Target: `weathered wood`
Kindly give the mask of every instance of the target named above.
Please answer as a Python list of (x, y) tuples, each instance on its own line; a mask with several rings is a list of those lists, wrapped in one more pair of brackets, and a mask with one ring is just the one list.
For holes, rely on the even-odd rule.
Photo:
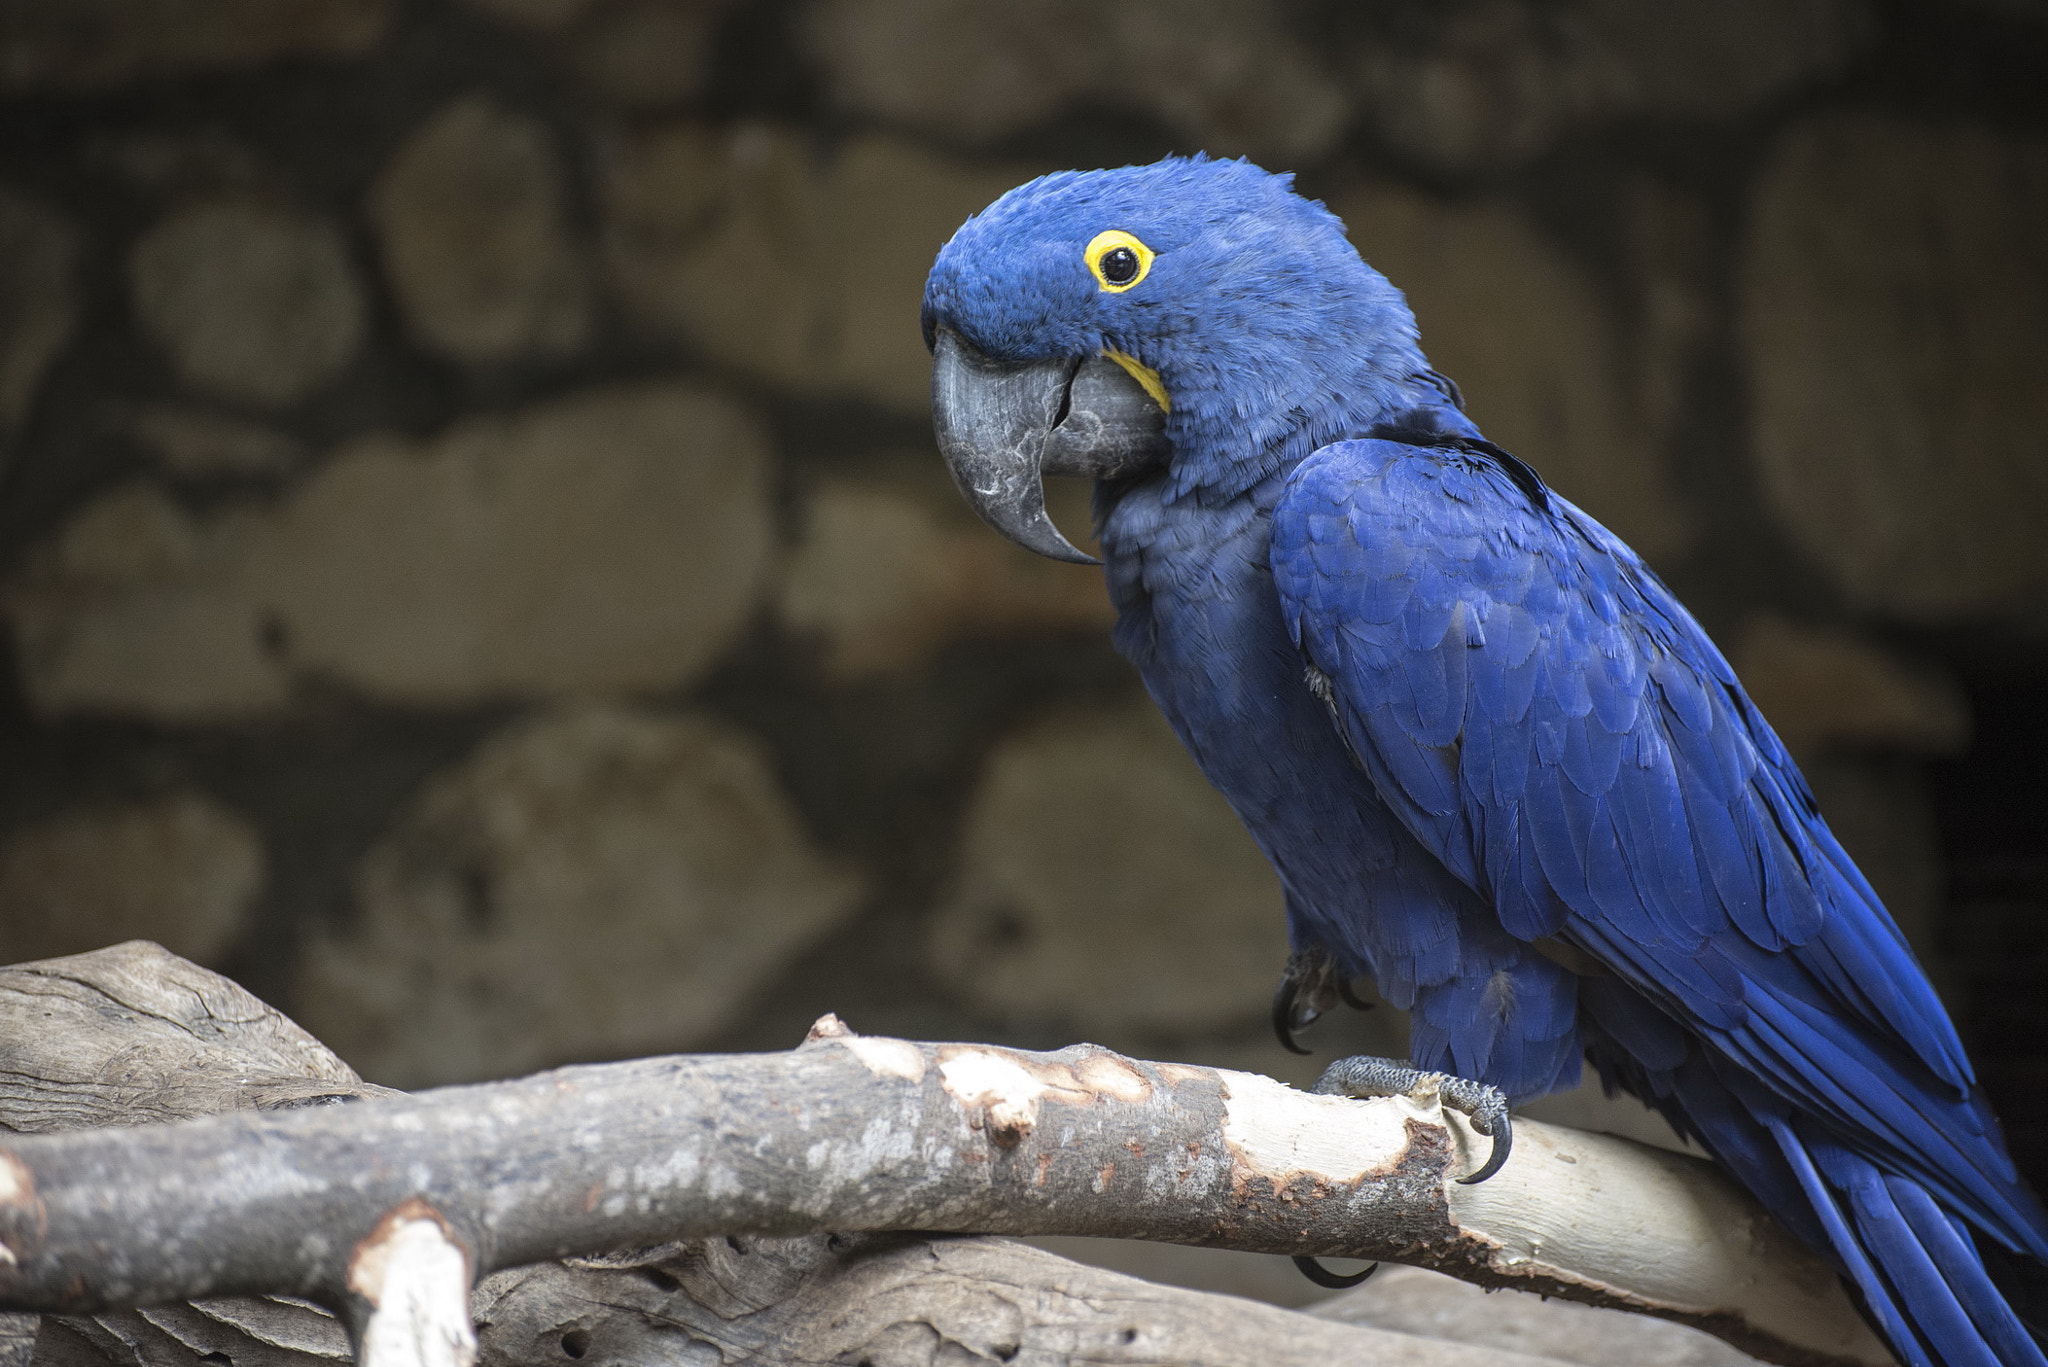
[(35, 1344), (40, 1325), (40, 1317), (32, 1314), (0, 1314), (0, 1367), (27, 1367), (33, 1360)]
[(317, 1039), (233, 982), (145, 941), (132, 941), (100, 951), (0, 969), (0, 1129), (36, 1133), (169, 1122), (233, 1110), (285, 1108), (399, 1093), (365, 1083)]
[(1407, 1334), (1568, 1361), (1588, 1367), (1755, 1367), (1757, 1361), (1712, 1336), (1666, 1320), (1594, 1308), (1552, 1298), (1489, 1293), (1468, 1283), (1417, 1268), (1384, 1266), (1361, 1287), (1305, 1307), (1303, 1313), (1350, 1325), (1365, 1325)]
[(1272, 1252), (1384, 1258), (1432, 1266), (1469, 1279), (1648, 1311), (1704, 1326), (1757, 1355), (1816, 1362), (1885, 1360), (1825, 1269), (1703, 1162), (1525, 1121), (1515, 1161), (1487, 1184), (1455, 1185), (1486, 1144), (1426, 1096), (1349, 1100), (1301, 1094), (1257, 1075), (1129, 1060), (1089, 1045), (1047, 1054), (857, 1037), (839, 1028), (788, 1054), (674, 1057), (561, 1070), (514, 1082), (451, 1088), (369, 1106), (219, 1116), (172, 1126), (19, 1139), (0, 1146), (1, 1239), (14, 1261), (0, 1267), (0, 1307), (66, 1312), (260, 1290), (329, 1298), (359, 1281), (382, 1244), (371, 1237), (403, 1207), (442, 1227), (478, 1272), (677, 1237), (892, 1230), (1103, 1234)]
[(477, 1310), (484, 1361), (634, 1363), (868, 1363), (875, 1367), (925, 1367), (932, 1363), (1064, 1367), (1068, 1364), (1200, 1364), (1204, 1367), (1271, 1367), (1286, 1363), (1357, 1363), (1391, 1367), (1563, 1367), (1557, 1360), (1385, 1331), (1369, 1334), (1276, 1307), (1147, 1283), (997, 1238), (924, 1239), (902, 1235), (852, 1235), (835, 1240), (739, 1238), (648, 1250), (581, 1271), (585, 1280), (504, 1272), (478, 1288)]
[[(1138, 1281), (995, 1239), (835, 1236), (782, 1240), (718, 1239), (587, 1261), (511, 1268), (478, 1287), (471, 1309), (483, 1328), (483, 1367), (564, 1367), (595, 1351), (616, 1362), (719, 1360), (732, 1364), (862, 1360), (883, 1367), (930, 1362), (930, 1340), (989, 1343), (1025, 1367), (1075, 1362), (1074, 1344), (1088, 1344), (1091, 1363), (1180, 1361), (1194, 1367), (1272, 1367), (1332, 1361), (1403, 1363), (1423, 1367), (1535, 1367), (1539, 1360), (1512, 1354), (1481, 1354), (1399, 1334), (1326, 1328), (1285, 1311)], [(329, 1095), (389, 1095), (363, 1084), (320, 1044), (236, 985), (139, 941), (86, 955), (0, 970), (0, 1041), (13, 1071), (13, 1086), (0, 1094), (0, 1128), (59, 1130), (80, 1122), (113, 1123), (134, 1115), (121, 1101), (146, 1096), (139, 1118), (177, 1119), (207, 1105), (233, 1110)], [(220, 1298), (74, 1316), (6, 1315), (16, 1357), (50, 1367), (200, 1367), (332, 1367), (354, 1356), (344, 1324), (325, 1307), (300, 1298)]]
[[(367, 1083), (312, 1035), (237, 984), (146, 941), (132, 941), (85, 954), (0, 968), (0, 1130), (38, 1134), (162, 1123), (233, 1110), (289, 1109), (403, 1094)], [(185, 1367), (213, 1355), (250, 1367), (304, 1367), (353, 1359), (346, 1331), (329, 1311), (303, 1300), (251, 1298), (108, 1312), (95, 1318), (0, 1315), (0, 1367), (94, 1367), (103, 1361)]]
[[(872, 1367), (927, 1367), (935, 1361), (1024, 1367), (1115, 1367), (1170, 1363), (1188, 1367), (1320, 1367), (1335, 1362), (1382, 1367), (1571, 1367), (1559, 1359), (1335, 1323), (1252, 1302), (1157, 1285), (1069, 1261), (996, 1237), (853, 1236), (834, 1248), (821, 1236), (796, 1240), (719, 1240), (650, 1251), (643, 1261), (610, 1266), (543, 1265), (507, 1270), (484, 1281), (473, 1299), (481, 1367), (574, 1367), (577, 1362), (751, 1367), (866, 1362)], [(52, 1317), (37, 1350), (38, 1367), (338, 1367), (351, 1359), (349, 1340), (334, 1316), (303, 1301), (229, 1299), (83, 1317)]]
[[(565, 1367), (595, 1351), (603, 1361), (760, 1363), (867, 1361), (878, 1367), (929, 1363), (932, 1337), (1010, 1347), (1019, 1367), (1051, 1367), (1077, 1360), (1070, 1346), (1108, 1337), (1087, 1358), (1105, 1364), (1176, 1361), (1195, 1367), (1273, 1367), (1333, 1361), (1404, 1363), (1419, 1367), (1537, 1367), (1539, 1359), (1469, 1351), (1399, 1334), (1327, 1327), (1284, 1311), (1137, 1281), (996, 1239), (940, 1240), (823, 1236), (789, 1240), (719, 1239), (568, 1265), (551, 1263), (506, 1270), (477, 1288), (470, 1310), (483, 1328), (482, 1367)], [(391, 1093), (362, 1083), (318, 1041), (232, 983), (141, 941), (89, 954), (0, 970), (0, 1053), (9, 1074), (0, 1092), (0, 1128), (42, 1132)], [(270, 1296), (220, 1298), (72, 1316), (0, 1315), (1, 1367), (200, 1367), (334, 1367), (355, 1357), (347, 1329), (331, 1310), (302, 1298)], [(1117, 1328), (1105, 1331), (1101, 1317), (1123, 1307)]]
[[(17, 1261), (0, 1270), (0, 1306), (79, 1310), (235, 1290), (302, 1291), (340, 1302), (362, 1239), (403, 1208), (444, 1228), (479, 1270), (684, 1235), (902, 1229), (1104, 1233), (1273, 1251), (1402, 1257), (1475, 1279), (1650, 1310), (1704, 1326), (1779, 1362), (1884, 1362), (1827, 1274), (1704, 1164), (1619, 1141), (1524, 1123), (1515, 1161), (1480, 1188), (1451, 1184), (1486, 1144), (1423, 1097), (1364, 1102), (1306, 1096), (1254, 1075), (1131, 1061), (1085, 1046), (1051, 1055), (862, 1038), (823, 1022), (819, 1037), (794, 1054), (648, 1060), (355, 1106), (228, 1116), (145, 1130), (20, 1139), (0, 1145), (18, 1196), (0, 1236)], [(89, 1004), (101, 1030), (119, 1031), (144, 999), (143, 1021), (216, 1022), (217, 1065), (235, 1053), (222, 1042), (246, 1021), (263, 1056), (326, 1054), (315, 1041), (223, 981), (173, 959), (161, 975), (204, 1008), (167, 1009), (129, 981), (157, 972), (124, 946), (102, 970), (91, 955), (0, 973), (0, 1001), (25, 972), (38, 992)], [(815, 1258), (774, 1303), (845, 1292), (856, 1257), (845, 1249)], [(162, 1326), (105, 1311), (82, 1333), (170, 1342)], [(336, 1062), (311, 1063), (319, 1084), (291, 1099), (367, 1092)], [(221, 1074), (280, 1086), (288, 1064)], [(1227, 1300), (1228, 1313), (1183, 1304), (1173, 1313), (1190, 1324), (1243, 1310)], [(921, 1256), (965, 1265), (956, 1240)], [(249, 1094), (216, 1084), (215, 1102), (250, 1105)], [(528, 1296), (567, 1270), (523, 1276)], [(1065, 1267), (1064, 1281), (1115, 1276)], [(1012, 1267), (1003, 1285), (1029, 1285), (1031, 1275)], [(133, 1341), (114, 1356), (140, 1362)]]

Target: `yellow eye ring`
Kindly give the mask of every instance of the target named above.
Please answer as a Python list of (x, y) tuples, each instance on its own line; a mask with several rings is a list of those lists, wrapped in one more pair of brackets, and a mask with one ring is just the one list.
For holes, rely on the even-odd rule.
[(1114, 293), (1125, 292), (1145, 280), (1155, 255), (1154, 251), (1132, 234), (1121, 230), (1106, 230), (1093, 237), (1084, 252), (1084, 260), (1103, 291)]

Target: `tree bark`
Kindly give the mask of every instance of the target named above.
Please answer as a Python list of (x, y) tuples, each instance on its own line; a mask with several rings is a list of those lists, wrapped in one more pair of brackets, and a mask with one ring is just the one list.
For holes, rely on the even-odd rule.
[[(0, 1308), (78, 1314), (224, 1293), (290, 1293), (348, 1306), (370, 1363), (462, 1361), (453, 1330), (425, 1323), (456, 1304), (470, 1274), (638, 1245), (664, 1249), (628, 1266), (552, 1267), (491, 1279), (475, 1303), (487, 1360), (568, 1362), (587, 1353), (599, 1329), (564, 1328), (560, 1307), (617, 1306), (605, 1334), (667, 1322), (692, 1342), (755, 1353), (756, 1360), (833, 1361), (850, 1334), (914, 1286), (970, 1303), (993, 1285), (1034, 1288), (1009, 1346), (1000, 1332), (984, 1344), (993, 1361), (1294, 1361), (1351, 1355), (1301, 1336), (1367, 1332), (1116, 1278), (1098, 1300), (1173, 1304), (1128, 1337), (1081, 1351), (1100, 1314), (1053, 1314), (1085, 1305), (1070, 1289), (1113, 1276), (985, 1239), (923, 1243), (881, 1231), (1093, 1233), (1287, 1253), (1375, 1256), (1696, 1324), (1759, 1356), (1797, 1365), (1887, 1361), (1829, 1273), (1705, 1163), (1597, 1135), (1519, 1123), (1515, 1157), (1497, 1178), (1457, 1185), (1487, 1145), (1427, 1095), (1369, 1101), (1308, 1096), (1254, 1075), (1130, 1060), (1086, 1045), (1047, 1054), (854, 1036), (828, 1017), (804, 1047), (787, 1054), (660, 1058), (349, 1106), (307, 1105), (373, 1094), (335, 1060), (283, 1087), (294, 1052), (326, 1053), (267, 1006), (149, 946), (43, 963), (0, 975), (0, 1017), (18, 978), (116, 1002), (150, 976), (205, 977), (221, 1005), (204, 1010), (218, 1036), (246, 1026), (276, 1065), (252, 1076), (270, 1109), (126, 1131), (103, 1130), (0, 1142)], [(783, 1290), (736, 1318), (687, 1281), (730, 1263)], [(891, 1320), (869, 1335), (918, 1359), (916, 1344), (965, 1341), (932, 1320)], [(117, 1044), (65, 1047), (61, 1059), (78, 1114), (107, 1115), (77, 1099), (91, 1061), (122, 1056)], [(125, 1084), (131, 1095), (163, 1096), (136, 1078), (187, 1046), (158, 1042)], [(1381, 1361), (1446, 1350), (1399, 1334), (1374, 1348)], [(780, 1359), (732, 1332), (785, 1316), (774, 1334)], [(191, 1319), (149, 1328), (205, 1357)], [(107, 1352), (108, 1316), (72, 1331)], [(179, 1102), (152, 1102), (151, 1119), (177, 1114)], [(608, 1297), (571, 1283), (602, 1276)]]
[(315, 1037), (238, 985), (148, 942), (135, 941), (87, 954), (0, 968), (0, 1129), (27, 1134), (155, 1124), (244, 1109), (271, 1110), (404, 1094), (365, 1083)]

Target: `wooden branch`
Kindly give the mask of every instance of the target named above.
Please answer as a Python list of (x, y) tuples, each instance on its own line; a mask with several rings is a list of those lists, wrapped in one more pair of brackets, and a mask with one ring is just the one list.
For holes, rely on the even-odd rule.
[[(486, 1279), (472, 1298), (483, 1367), (570, 1367), (583, 1356), (602, 1362), (869, 1362), (875, 1367), (924, 1367), (938, 1343), (1019, 1367), (1174, 1362), (1193, 1367), (1287, 1367), (1341, 1361), (1428, 1367), (1539, 1367), (1548, 1360), (1320, 1321), (1266, 1306), (1139, 1281), (998, 1239), (823, 1235), (792, 1239), (729, 1238), (678, 1243), (590, 1260), (513, 1268)], [(0, 1127), (46, 1131), (121, 1118), (108, 1098), (152, 1097), (155, 1118), (188, 1113), (192, 1097), (226, 1108), (313, 1103), (383, 1090), (366, 1087), (316, 1041), (237, 986), (143, 942), (0, 971), (0, 1038), (11, 1083), (0, 1090)], [(331, 1311), (303, 1298), (223, 1298), (72, 1316), (0, 1315), (10, 1366), (195, 1367), (196, 1360), (242, 1367), (335, 1367), (352, 1359), (351, 1334)], [(292, 1079), (278, 1067), (302, 1066), (312, 1077)], [(411, 1346), (432, 1342), (431, 1325)], [(174, 1081), (157, 1069), (183, 1068)]]
[[(1051, 1054), (857, 1037), (829, 1020), (793, 1054), (652, 1059), (354, 1106), (224, 1116), (169, 1126), (9, 1140), (0, 1149), (13, 1197), (0, 1203), (0, 1308), (73, 1312), (230, 1292), (284, 1292), (365, 1302), (382, 1293), (400, 1229), (443, 1236), (436, 1267), (453, 1248), (479, 1271), (683, 1237), (897, 1230), (1108, 1234), (1277, 1252), (1383, 1257), (1693, 1323), (1780, 1363), (1887, 1362), (1827, 1271), (1705, 1163), (1604, 1137), (1519, 1122), (1516, 1157), (1496, 1179), (1469, 1189), (1449, 1181), (1481, 1157), (1486, 1143), (1424, 1095), (1367, 1102), (1308, 1096), (1256, 1075), (1130, 1060), (1084, 1045)], [(428, 1319), (445, 1324), (452, 1299), (445, 1273)]]

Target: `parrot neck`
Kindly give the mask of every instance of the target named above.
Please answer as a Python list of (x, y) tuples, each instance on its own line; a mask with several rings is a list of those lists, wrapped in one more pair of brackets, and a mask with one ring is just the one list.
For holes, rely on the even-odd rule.
[(1198, 495), (1206, 499), (1236, 496), (1293, 467), (1317, 449), (1332, 442), (1366, 435), (1398, 413), (1445, 403), (1445, 393), (1430, 380), (1427, 364), (1412, 345), (1367, 351), (1355, 366), (1276, 367), (1266, 372), (1222, 367), (1204, 382), (1174, 384), (1168, 432), (1174, 450), (1170, 472), (1170, 498)]
[(1171, 404), (1167, 431), (1174, 448), (1169, 477), (1169, 498), (1198, 493), (1206, 499), (1234, 496), (1293, 466), (1330, 442), (1364, 435), (1396, 413), (1445, 401), (1421, 351), (1412, 314), (1400, 292), (1343, 244), (1327, 264), (1312, 308), (1291, 297), (1238, 296), (1233, 320), (1187, 331), (1159, 357)]

